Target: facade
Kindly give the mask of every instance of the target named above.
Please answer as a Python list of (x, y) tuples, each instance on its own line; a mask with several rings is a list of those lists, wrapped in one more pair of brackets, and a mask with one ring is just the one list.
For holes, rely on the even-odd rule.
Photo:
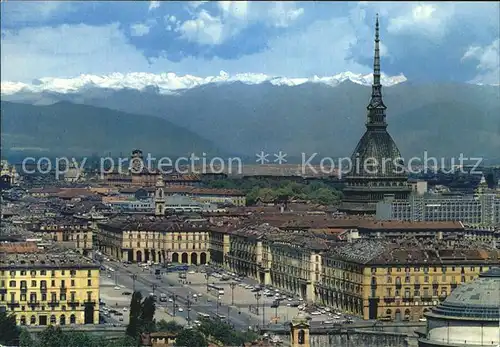
[(417, 243), (410, 241), (390, 243), (386, 240), (362, 240), (334, 248), (323, 256), (323, 270), (321, 282), (318, 286), (319, 301), (325, 305), (341, 309), (366, 319), (401, 320), (415, 321), (423, 317), (424, 313), (444, 300), (459, 284), (470, 282), (492, 266), (498, 265), (500, 258), (500, 251), (478, 243), (467, 242), (450, 247), (440, 242), (428, 243)]
[(0, 257), (0, 309), (14, 315), (18, 324), (36, 326), (78, 324), (99, 324), (99, 266), (81, 255), (64, 249), (47, 249), (39, 250), (35, 244), (9, 244), (2, 245)]
[(412, 195), (407, 199), (396, 199), (391, 196), (386, 196), (384, 200), (377, 203), (376, 220), (383, 220), (422, 221), (428, 222), (447, 221), (460, 221), (468, 225), (476, 225), (489, 226), (500, 225), (500, 199), (493, 194), (485, 194), (477, 196), (455, 196), (449, 197), (441, 195), (424, 195), (422, 196)]
[(168, 262), (190, 264), (206, 264), (210, 261), (209, 246), (209, 227), (203, 220), (187, 220), (169, 219), (151, 216), (151, 218), (119, 218), (103, 223), (98, 224), (99, 232), (97, 236), (97, 242), (99, 250), (110, 257), (123, 261), (164, 263)]
[(222, 189), (200, 188), (185, 186), (168, 186), (164, 188), (165, 196), (177, 195), (181, 195), (189, 197), (196, 201), (204, 203), (221, 204), (227, 204), (237, 206), (246, 206), (246, 196), (242, 191), (231, 189)]
[(357, 228), (359, 238), (373, 238), (402, 239), (406, 237), (411, 237), (420, 240), (441, 240), (445, 242), (450, 246), (462, 240), (475, 240), (490, 244), (494, 244), (500, 235), (494, 228), (474, 228), (466, 227), (463, 223), (454, 221), (450, 222), (424, 222), (402, 221), (380, 221), (364, 223)]
[(210, 250), (217, 258), (216, 264), (222, 263), (227, 270), (250, 277), (265, 285), (271, 285), (291, 295), (298, 296), (309, 302), (327, 306), (365, 319), (402, 320), (416, 321), (423, 317), (425, 311), (441, 302), (460, 284), (472, 281), (482, 272), (500, 262), (500, 251), (486, 244), (472, 240), (456, 241), (452, 243), (436, 240), (398, 237), (394, 238), (361, 239), (350, 242), (340, 241), (329, 233), (309, 230), (290, 232), (266, 224), (243, 227), (235, 231), (211, 230)]
[(6, 160), (2, 160), (1, 162), (0, 160), (0, 176), (8, 185), (8, 187), (12, 186), (18, 183), (19, 177), (19, 175), (14, 165), (10, 165)]
[(55, 242), (55, 243), (70, 249), (73, 249), (86, 256), (90, 256), (93, 248), (93, 243), (94, 231), (93, 229), (87, 220), (75, 219), (54, 219), (39, 223), (36, 223), (31, 226), (30, 231), (32, 232), (38, 237)]
[(377, 18), (375, 32), (375, 47), (373, 81), (371, 99), (367, 107), (368, 113), (366, 125), (366, 132), (360, 140), (351, 158), (351, 167), (345, 178), (344, 199), (338, 211), (353, 215), (376, 214), (376, 202), (383, 199), (386, 194), (393, 194), (400, 199), (405, 199), (410, 193), (411, 189), (409, 185), (401, 154), (394, 141), (387, 131), (386, 108), (382, 98), (382, 87), (380, 79), (379, 23)]
[(480, 274), (478, 279), (459, 287), (443, 302), (435, 308), (425, 314), (427, 321), (426, 330), (419, 339), (419, 347), (432, 347), (487, 346), (498, 346), (500, 342), (500, 309), (499, 305), (500, 299), (500, 268), (496, 267), (484, 273)]
[(120, 168), (123, 172), (106, 172), (102, 173), (104, 177), (104, 182), (110, 185), (123, 186), (128, 187), (132, 186), (137, 187), (154, 187), (156, 183), (159, 173), (155, 169), (148, 167), (144, 162), (143, 154), (141, 150), (135, 149), (137, 150), (132, 151), (128, 168)]

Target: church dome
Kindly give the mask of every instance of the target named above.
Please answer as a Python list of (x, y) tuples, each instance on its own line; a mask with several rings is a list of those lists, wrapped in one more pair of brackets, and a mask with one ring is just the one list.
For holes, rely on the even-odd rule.
[(406, 177), (406, 173), (403, 160), (400, 152), (396, 144), (390, 135), (385, 129), (381, 130), (374, 130), (368, 129), (360, 140), (351, 158), (352, 163), (352, 167), (348, 176), (355, 177), (375, 177), (379, 178), (386, 177)]
[(479, 278), (470, 283), (459, 286), (448, 296), (444, 302), (432, 310), (432, 314), (442, 316), (453, 318), (461, 318), (466, 319), (471, 318), (485, 320), (491, 320), (498, 321), (500, 318), (500, 310), (499, 306), (500, 300), (500, 268), (497, 267), (479, 275)]

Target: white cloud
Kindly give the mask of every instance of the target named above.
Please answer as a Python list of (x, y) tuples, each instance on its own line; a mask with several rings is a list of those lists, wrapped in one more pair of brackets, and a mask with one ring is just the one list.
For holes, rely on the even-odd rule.
[(151, 11), (160, 7), (160, 1), (150, 1), (149, 9), (147, 10)]
[[(162, 57), (148, 61), (128, 40), (117, 23), (99, 27), (84, 25), (65, 25), (57, 27), (26, 28), (15, 32), (6, 30), (2, 41), (1, 72), (3, 81), (31, 82), (34, 78), (53, 77), (69, 78), (85, 74), (101, 75), (113, 73), (144, 72), (159, 73), (174, 72), (180, 75), (189, 74), (201, 76), (218, 75), (221, 69), (231, 74), (248, 72), (289, 77), (303, 77), (332, 75), (349, 70), (358, 73), (369, 73), (371, 68), (355, 63), (347, 58), (350, 45), (357, 43), (352, 26), (345, 20), (318, 21), (299, 34), (285, 34), (270, 40), (266, 51), (245, 56), (237, 60), (226, 60), (218, 58), (207, 60), (190, 57), (178, 62), (172, 62)], [(325, 37), (336, 44), (325, 45), (324, 41)], [(85, 40), (78, 39), (82, 37), (89, 38)]]
[(424, 4), (413, 4), (411, 9), (405, 13), (389, 20), (387, 30), (392, 33), (416, 32), (437, 38), (442, 37), (446, 33), (445, 26), (449, 18), (453, 16), (453, 7), (444, 5)]
[(496, 39), (489, 45), (483, 47), (477, 46), (470, 46), (462, 58), (462, 61), (472, 59), (478, 62), (477, 68), (478, 72), (477, 76), (470, 82), (475, 83), (500, 85), (500, 39)]
[(137, 23), (130, 26), (131, 33), (132, 36), (138, 37), (143, 36), (149, 33), (150, 31), (150, 26), (147, 25), (142, 23)]
[(217, 5), (220, 15), (212, 15), (206, 9), (198, 8), (202, 5), (197, 2), (195, 7), (193, 4), (187, 5), (196, 10), (193, 19), (188, 20), (181, 24), (179, 29), (183, 33), (183, 37), (189, 41), (204, 44), (218, 45), (239, 33), (250, 24), (259, 22), (269, 26), (280, 27), (287, 27), (299, 18), (305, 11), (301, 8), (297, 8), (295, 2), (260, 2), (238, 1), (218, 1)]
[(75, 9), (74, 3), (63, 1), (33, 1), (31, 2), (15, 1), (2, 2), (2, 26), (11, 26), (17, 24), (28, 24), (43, 23), (51, 19), (55, 16), (60, 13), (74, 11)]
[(201, 44), (217, 45), (223, 42), (225, 38), (223, 35), (224, 27), (219, 17), (212, 17), (207, 11), (203, 10), (198, 14), (196, 19), (186, 21), (180, 26), (179, 30), (182, 34), (183, 39)]

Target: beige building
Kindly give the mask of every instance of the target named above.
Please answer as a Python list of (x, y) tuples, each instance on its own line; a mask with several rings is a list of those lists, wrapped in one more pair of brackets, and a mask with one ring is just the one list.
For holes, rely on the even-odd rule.
[(121, 218), (117, 218), (110, 221), (98, 224), (99, 232), (97, 238), (98, 248), (105, 254), (113, 258), (124, 261), (141, 262), (154, 262), (158, 263), (167, 262), (190, 264), (206, 264), (210, 261), (209, 244), (209, 227), (204, 220), (189, 220), (169, 219), (162, 217), (156, 217)]
[(365, 319), (400, 320), (419, 320), (427, 310), (442, 301), (461, 283), (472, 281), (482, 272), (500, 262), (500, 251), (478, 241), (467, 240), (450, 243), (441, 240), (393, 239), (361, 239), (350, 242), (338, 241), (331, 233), (316, 231), (286, 232), (266, 224), (240, 228), (235, 231), (211, 230), (210, 251), (217, 255), (217, 262), (230, 271), (256, 279), (262, 284), (269, 285), (312, 302), (327, 306)]
[(33, 224), (30, 229), (35, 235), (41, 238), (51, 240), (64, 247), (76, 250), (86, 256), (90, 256), (93, 248), (93, 241), (94, 231), (90, 224), (87, 220), (70, 218), (66, 218), (64, 219), (59, 219), (49, 220), (39, 223)]
[(404, 320), (414, 321), (423, 317), (424, 312), (440, 303), (460, 284), (473, 281), (480, 273), (500, 263), (500, 251), (480, 243), (469, 241), (451, 247), (442, 242), (421, 243), (417, 241), (401, 241), (394, 243), (379, 238), (378, 240), (364, 240), (336, 246), (323, 255), (322, 279), (317, 287), (318, 295), (318, 302), (367, 319), (378, 319), (399, 321)]

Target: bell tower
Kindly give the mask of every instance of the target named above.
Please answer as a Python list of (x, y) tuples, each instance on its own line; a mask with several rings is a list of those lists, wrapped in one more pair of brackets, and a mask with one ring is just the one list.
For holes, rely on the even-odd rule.
[(164, 187), (165, 187), (162, 175), (160, 174), (158, 177), (156, 184), (155, 195), (154, 199), (155, 211), (155, 215), (158, 216), (163, 216), (165, 213), (165, 202)]
[(305, 316), (301, 311), (299, 315), (293, 318), (291, 324), (290, 322), (290, 327), (291, 347), (311, 347), (310, 340), (310, 324), (309, 322), (310, 318)]

